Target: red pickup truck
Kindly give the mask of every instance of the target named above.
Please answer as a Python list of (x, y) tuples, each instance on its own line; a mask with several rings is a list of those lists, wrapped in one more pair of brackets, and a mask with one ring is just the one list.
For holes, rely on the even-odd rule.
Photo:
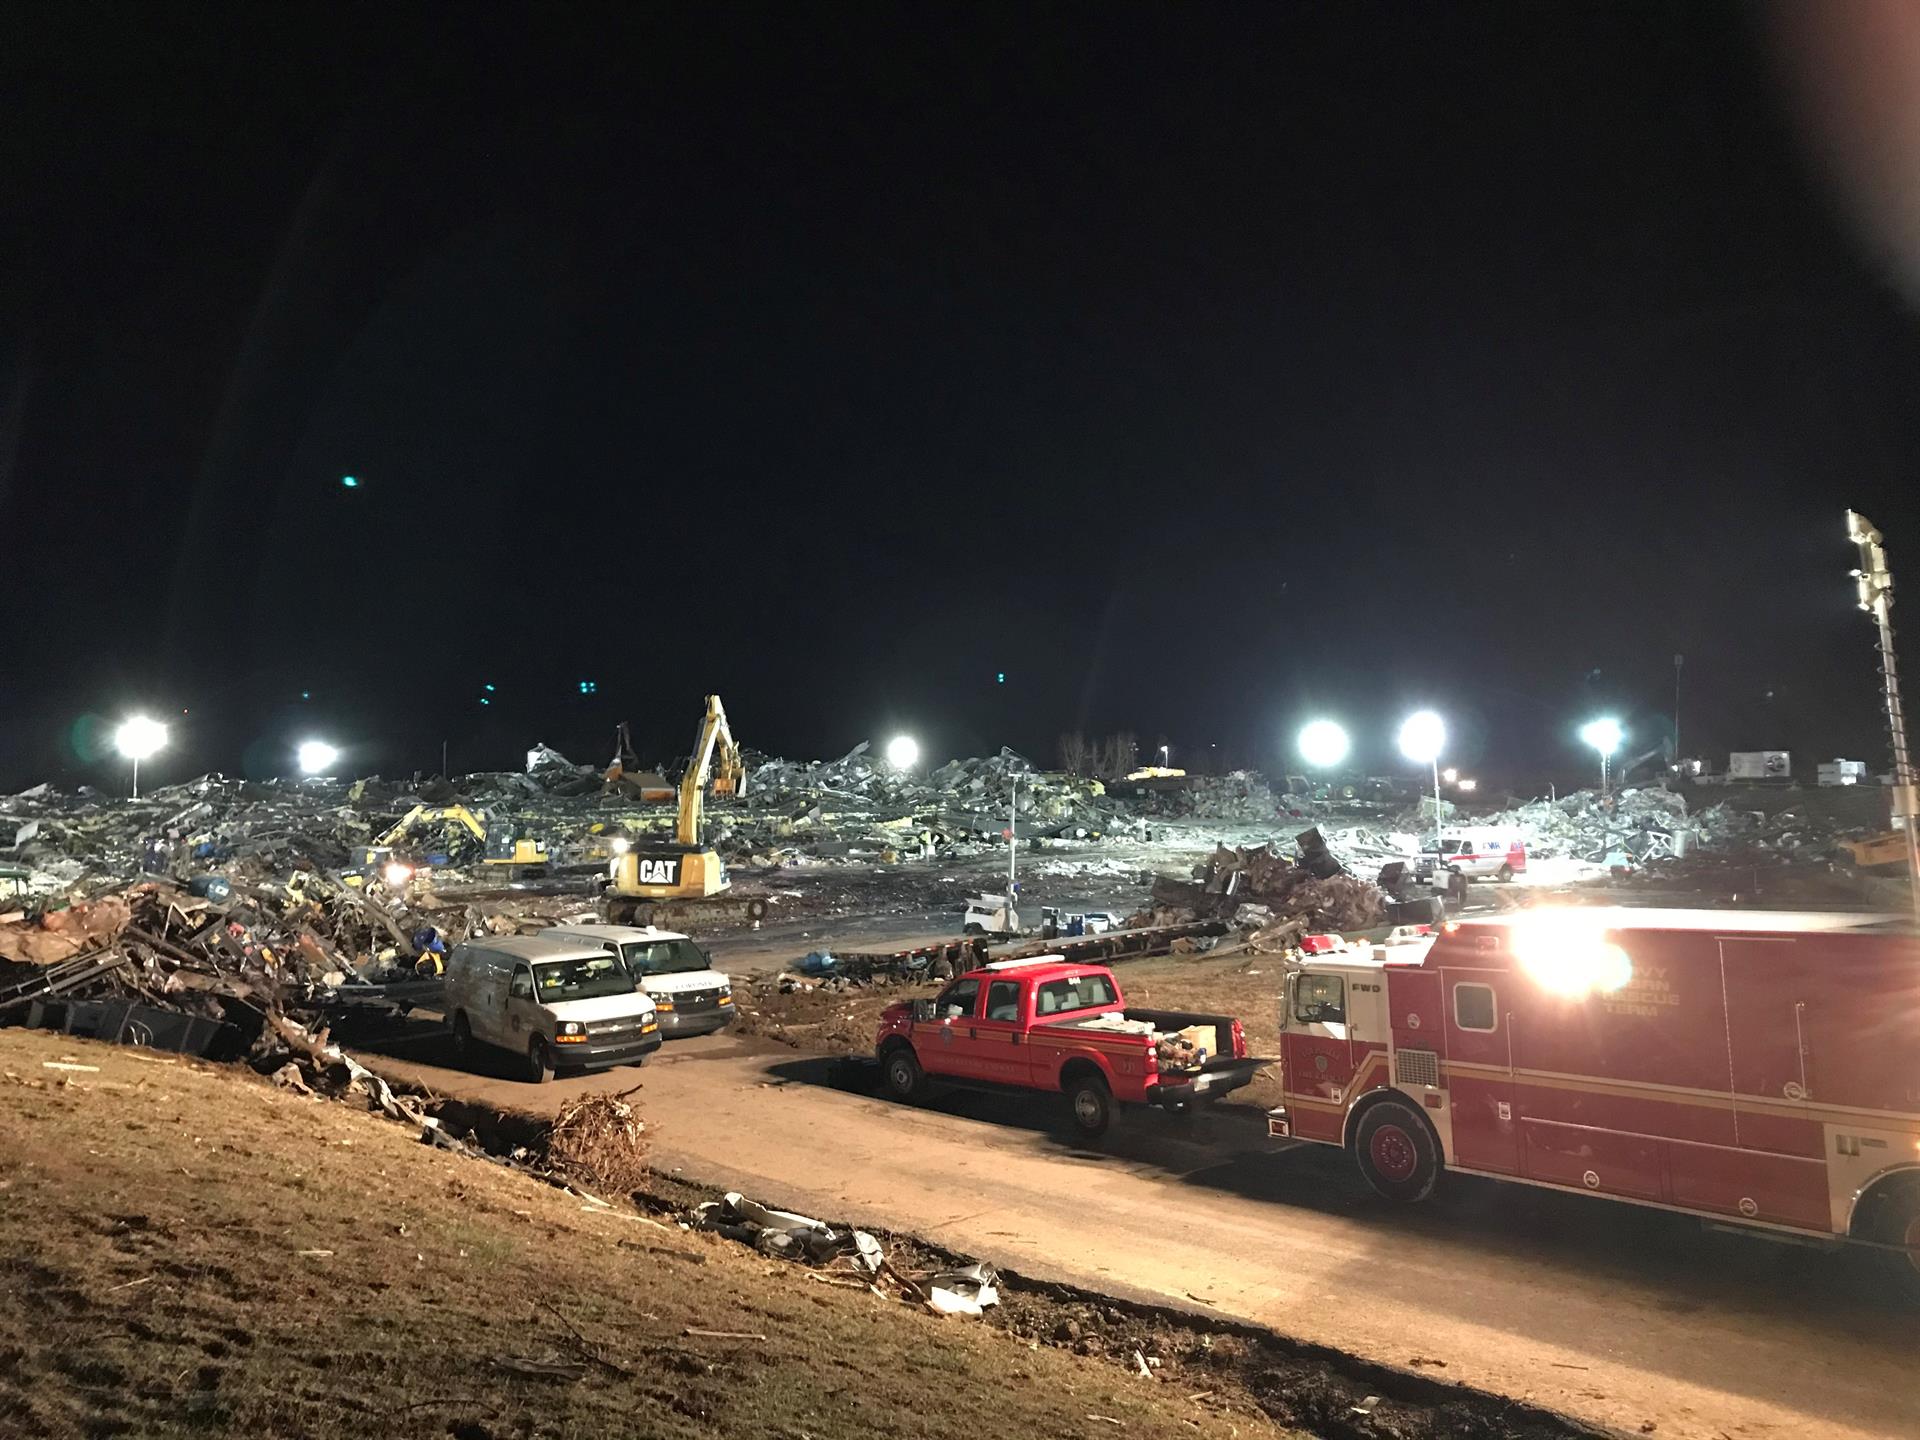
[(1066, 1095), (1074, 1127), (1091, 1138), (1105, 1132), (1118, 1105), (1142, 1103), (1182, 1109), (1240, 1088), (1268, 1061), (1248, 1058), (1241, 1023), (1233, 1017), (1125, 1008), (1119, 984), (1110, 969), (1049, 956), (991, 963), (950, 982), (936, 998), (897, 1003), (882, 1013), (875, 1047), (887, 1090), (902, 1101), (919, 1099), (931, 1080), (984, 1089), (1027, 1089)]

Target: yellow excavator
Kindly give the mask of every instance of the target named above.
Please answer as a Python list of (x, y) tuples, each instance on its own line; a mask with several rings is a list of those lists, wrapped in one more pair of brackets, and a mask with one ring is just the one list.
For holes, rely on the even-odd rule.
[[(490, 873), (506, 875), (510, 879), (544, 874), (551, 858), (544, 843), (519, 832), (511, 822), (491, 823), (486, 814), (458, 804), (444, 807), (417, 805), (356, 856), (357, 866), (344, 877), (349, 885), (360, 885), (371, 875), (404, 882), (406, 877), (386, 874), (390, 866), (399, 866), (411, 871), (414, 854), (437, 840), (456, 864), (477, 847), (481, 863)], [(411, 840), (406, 855), (396, 855), (396, 849)]]
[(718, 695), (709, 695), (691, 759), (678, 785), (678, 815), (672, 844), (631, 843), (609, 861), (604, 907), (610, 924), (646, 924), (659, 904), (707, 899), (728, 890), (730, 882), (719, 854), (704, 842), (703, 824), (704, 800), (709, 788), (715, 797), (737, 797), (745, 791), (745, 768)]

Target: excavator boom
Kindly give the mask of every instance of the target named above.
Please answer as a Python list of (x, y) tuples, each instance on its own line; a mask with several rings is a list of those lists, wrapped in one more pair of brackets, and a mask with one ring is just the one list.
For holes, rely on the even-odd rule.
[(690, 762), (680, 781), (676, 841), (682, 847), (697, 847), (702, 844), (701, 825), (709, 776), (714, 794), (736, 796), (744, 792), (744, 766), (718, 695), (706, 696), (706, 710), (701, 723)]

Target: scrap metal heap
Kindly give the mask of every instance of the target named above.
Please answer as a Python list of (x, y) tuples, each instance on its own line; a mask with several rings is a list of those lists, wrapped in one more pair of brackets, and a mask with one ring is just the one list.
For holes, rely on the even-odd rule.
[[(1317, 832), (1306, 832), (1296, 854), (1283, 854), (1270, 845), (1237, 848), (1219, 845), (1190, 881), (1157, 880), (1153, 889), (1153, 924), (1191, 917), (1223, 919), (1275, 940), (1316, 931), (1358, 931), (1381, 924), (1387, 917), (1387, 897), (1377, 884), (1348, 873), (1319, 840)], [(1138, 916), (1132, 923), (1148, 923)]]

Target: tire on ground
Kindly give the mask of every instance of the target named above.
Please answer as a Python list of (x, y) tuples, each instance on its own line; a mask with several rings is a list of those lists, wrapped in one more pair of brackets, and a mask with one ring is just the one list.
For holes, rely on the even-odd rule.
[(1363, 1113), (1355, 1128), (1353, 1140), (1354, 1157), (1369, 1184), (1382, 1196), (1401, 1203), (1425, 1200), (1434, 1191), (1443, 1168), (1437, 1142), (1426, 1120), (1413, 1106), (1397, 1099), (1378, 1102)]
[(1920, 1304), (1920, 1175), (1902, 1174), (1883, 1181), (1863, 1197), (1851, 1231), (1855, 1237), (1883, 1246), (1900, 1247), (1881, 1252), (1882, 1268), (1891, 1286), (1907, 1300)]
[(456, 1055), (464, 1061), (472, 1058), (474, 1046), (470, 1022), (465, 1012), (456, 1010), (451, 1026), (453, 1047)]
[(911, 1047), (900, 1043), (882, 1057), (883, 1082), (888, 1093), (899, 1101), (913, 1102), (921, 1098), (925, 1091), (925, 1075)]
[(1063, 1091), (1067, 1100), (1069, 1120), (1077, 1134), (1087, 1138), (1098, 1138), (1110, 1128), (1115, 1117), (1116, 1107), (1106, 1081), (1096, 1069), (1080, 1068), (1070, 1073), (1063, 1082)]
[(552, 1081), (555, 1073), (552, 1051), (543, 1037), (536, 1035), (530, 1040), (527, 1055), (527, 1079), (533, 1083), (544, 1084)]

